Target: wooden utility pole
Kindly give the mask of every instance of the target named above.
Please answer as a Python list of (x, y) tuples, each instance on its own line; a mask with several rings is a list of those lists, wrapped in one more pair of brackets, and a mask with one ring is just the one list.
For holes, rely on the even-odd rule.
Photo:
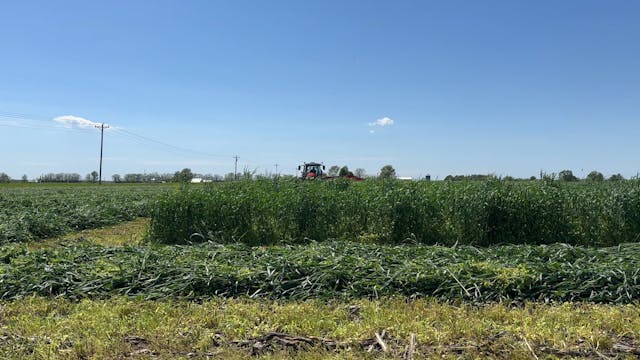
[(101, 133), (100, 150), (99, 174), (99, 185), (101, 185), (102, 181), (102, 170), (103, 150), (104, 129), (110, 127), (108, 126), (103, 123), (100, 125), (95, 125), (96, 128), (100, 129)]

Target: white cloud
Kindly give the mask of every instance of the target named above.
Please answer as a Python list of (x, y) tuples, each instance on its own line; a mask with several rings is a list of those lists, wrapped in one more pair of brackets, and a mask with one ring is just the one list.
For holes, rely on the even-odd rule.
[(101, 124), (84, 118), (71, 115), (66, 115), (64, 116), (59, 116), (53, 119), (55, 121), (62, 124), (66, 127), (70, 128), (74, 127), (87, 128), (91, 128), (95, 126), (100, 126)]
[(369, 123), (369, 126), (379, 126), (383, 127), (392, 125), (394, 124), (394, 120), (388, 117), (382, 117), (384, 118), (377, 119), (375, 122)]

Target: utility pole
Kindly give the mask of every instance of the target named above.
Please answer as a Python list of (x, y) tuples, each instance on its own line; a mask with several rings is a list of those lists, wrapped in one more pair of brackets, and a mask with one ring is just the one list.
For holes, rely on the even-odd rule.
[(279, 164), (275, 163), (277, 164), (274, 164), (275, 168), (275, 175), (277, 178), (278, 174), (278, 168)]
[(103, 148), (104, 128), (109, 128), (108, 124), (106, 127), (104, 123), (103, 122), (100, 126), (96, 125), (94, 126), (99, 129), (100, 129), (101, 133), (100, 149), (99, 178), (99, 185), (101, 185), (102, 175), (102, 168), (103, 152)]
[(237, 180), (237, 166), (238, 158), (240, 158), (236, 155), (237, 156), (234, 156), (235, 161), (234, 172), (234, 180)]

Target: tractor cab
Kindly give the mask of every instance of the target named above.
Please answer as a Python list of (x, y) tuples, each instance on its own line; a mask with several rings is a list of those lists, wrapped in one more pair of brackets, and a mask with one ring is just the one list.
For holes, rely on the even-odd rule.
[(310, 162), (298, 166), (298, 170), (301, 171), (300, 176), (301, 179), (316, 179), (321, 178), (325, 176), (324, 172), (325, 166), (320, 163)]

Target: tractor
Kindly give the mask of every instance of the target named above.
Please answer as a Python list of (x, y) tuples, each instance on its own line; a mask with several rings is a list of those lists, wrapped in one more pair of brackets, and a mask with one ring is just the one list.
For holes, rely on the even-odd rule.
[(340, 178), (343, 178), (357, 181), (364, 180), (350, 172), (343, 176), (329, 176), (324, 172), (325, 168), (324, 164), (313, 162), (308, 162), (298, 166), (298, 170), (301, 171), (300, 175), (300, 179), (307, 180), (314, 180), (318, 179), (325, 180)]
[(298, 170), (301, 171), (300, 178), (304, 180), (304, 179), (309, 180), (322, 179), (328, 176), (324, 173), (325, 167), (322, 163), (310, 162), (298, 166)]

